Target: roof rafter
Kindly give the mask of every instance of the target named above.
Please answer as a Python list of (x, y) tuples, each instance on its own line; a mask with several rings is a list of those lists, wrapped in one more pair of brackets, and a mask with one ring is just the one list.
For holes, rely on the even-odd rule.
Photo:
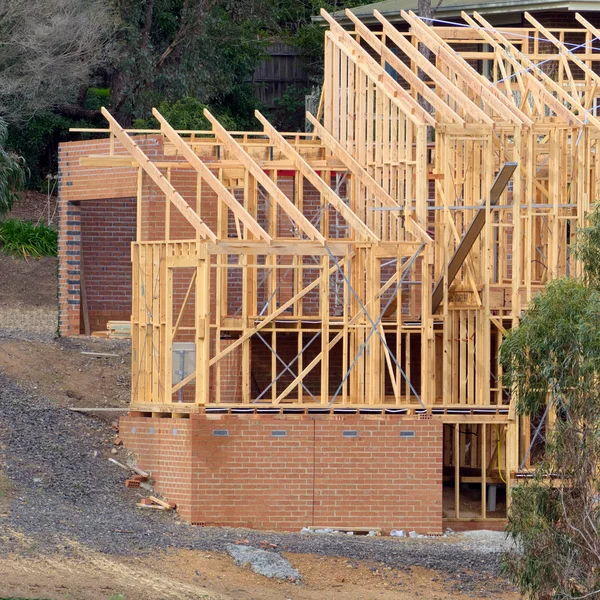
[(524, 15), (527, 20), (546, 38), (552, 42), (569, 60), (571, 60), (587, 74), (597, 83), (600, 83), (600, 76), (583, 61), (573, 52), (569, 49), (549, 31), (542, 25), (529, 13), (525, 11)]
[(444, 114), (452, 121), (459, 124), (465, 124), (465, 120), (459, 115), (430, 88), (404, 63), (376, 36), (356, 17), (347, 9), (347, 15), (355, 25), (355, 29), (366, 42), (420, 94), (428, 102), (439, 112)]
[(202, 178), (217, 195), (218, 198), (223, 200), (232, 211), (235, 216), (258, 238), (263, 238), (269, 245), (272, 241), (272, 238), (248, 212), (245, 208), (231, 193), (183, 139), (169, 124), (156, 108), (152, 108), (152, 112), (154, 116), (158, 121), (161, 127), (161, 132), (174, 144), (177, 149)]
[(395, 81), (345, 30), (322, 9), (321, 14), (330, 23), (330, 31), (326, 33), (330, 39), (353, 60), (359, 69), (372, 79), (376, 86), (393, 102), (417, 125), (435, 125), (435, 120), (428, 112), (424, 110), (412, 96)]
[(292, 220), (304, 234), (311, 239), (319, 242), (324, 246), (326, 243), (326, 239), (303, 214), (298, 208), (266, 174), (254, 160), (223, 127), (215, 117), (205, 108), (203, 113), (210, 122), (217, 137), (229, 151), (255, 178), (282, 209)]
[(370, 241), (378, 244), (381, 240), (360, 218), (325, 182), (268, 121), (257, 109), (254, 114), (263, 126), (265, 132), (276, 147), (288, 158), (293, 162), (294, 166), (302, 176), (304, 176), (327, 200), (357, 232)]
[(489, 86), (489, 81), (482, 76), (466, 61), (455, 52), (433, 29), (423, 24), (413, 11), (407, 12), (403, 10), (400, 15), (412, 26), (413, 34), (422, 42), (441, 60), (459, 76), (470, 89), (474, 92), (491, 108), (509, 122), (514, 124), (532, 126), (534, 122), (496, 89)]
[(134, 157), (140, 166), (150, 177), (167, 197), (178, 209), (184, 217), (200, 235), (203, 239), (210, 239), (214, 244), (218, 243), (218, 238), (188, 203), (175, 189), (148, 157), (110, 114), (106, 108), (102, 107), (101, 110), (102, 115), (107, 119), (111, 131), (115, 136), (123, 145), (132, 157)]
[[(563, 88), (554, 82), (514, 45), (498, 32), (494, 31), (493, 35), (484, 30), (478, 23), (463, 11), (462, 18), (479, 32), (481, 36), (505, 58), (521, 75), (525, 75), (526, 79), (539, 92), (545, 103), (549, 107), (568, 124), (579, 126), (583, 124), (580, 119), (551, 93), (548, 88), (552, 89), (561, 97), (573, 106), (585, 112), (585, 110), (576, 99), (572, 98)], [(474, 18), (485, 28), (492, 29), (491, 25), (475, 11)], [(523, 65), (513, 55), (521, 57), (528, 68), (524, 70)], [(502, 44), (511, 49), (513, 53), (509, 52)], [(534, 74), (541, 77), (541, 82)]]
[(374, 10), (374, 15), (380, 22), (387, 37), (410, 58), (416, 63), (418, 67), (428, 75), (444, 92), (462, 107), (465, 112), (472, 116), (475, 121), (493, 126), (495, 121), (488, 115), (453, 83), (434, 65), (423, 56), (413, 45), (409, 43), (399, 31), (378, 11)]

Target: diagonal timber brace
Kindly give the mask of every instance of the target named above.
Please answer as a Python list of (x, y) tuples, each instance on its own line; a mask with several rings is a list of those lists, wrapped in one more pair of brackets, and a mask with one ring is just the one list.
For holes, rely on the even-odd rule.
[[(448, 287), (452, 283), (466, 259), (475, 242), (480, 234), (485, 224), (487, 216), (487, 205), (485, 202), (478, 211), (468, 228), (450, 261), (448, 267)], [(490, 192), (489, 206), (495, 206), (513, 174), (518, 163), (510, 162), (504, 164), (502, 168), (496, 177)], [(434, 315), (443, 300), (443, 295), (445, 284), (445, 279), (443, 274), (436, 286), (432, 295), (432, 301), (431, 311)]]

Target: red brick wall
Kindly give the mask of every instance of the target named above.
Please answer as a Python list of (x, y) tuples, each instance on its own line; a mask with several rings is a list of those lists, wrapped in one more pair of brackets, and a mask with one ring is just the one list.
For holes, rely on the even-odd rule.
[(131, 242), (135, 240), (136, 230), (136, 198), (122, 198), (114, 200), (97, 200), (84, 202), (81, 206), (81, 236), (88, 307), (92, 331), (106, 329), (107, 320), (129, 320), (131, 314), (132, 288)]
[[(305, 526), (380, 527), (385, 531), (397, 528), (433, 534), (442, 533), (442, 425), (441, 421), (405, 419), (397, 416), (348, 416), (192, 415), (189, 419), (156, 418), (132, 416), (121, 418), (120, 433), (127, 447), (135, 452), (140, 467), (151, 472), (157, 490), (176, 503), (182, 518), (193, 523), (248, 527), (296, 532)], [(228, 437), (214, 436), (214, 430), (227, 430)], [(358, 437), (344, 437), (343, 431), (358, 431)], [(401, 430), (414, 432), (414, 437), (400, 437)], [(286, 431), (286, 437), (273, 437), (272, 431)]]
[[(81, 266), (83, 262), (91, 330), (105, 330), (107, 320), (129, 320), (131, 312), (131, 277), (130, 244), (135, 238), (136, 218), (137, 170), (132, 168), (115, 168), (80, 166), (80, 158), (109, 153), (109, 139), (97, 139), (59, 144), (59, 328), (61, 335), (77, 335), (84, 332), (81, 301)], [(158, 156), (162, 151), (162, 140), (154, 136), (138, 136), (137, 140), (149, 156)], [(126, 150), (117, 141), (114, 154), (124, 155)]]

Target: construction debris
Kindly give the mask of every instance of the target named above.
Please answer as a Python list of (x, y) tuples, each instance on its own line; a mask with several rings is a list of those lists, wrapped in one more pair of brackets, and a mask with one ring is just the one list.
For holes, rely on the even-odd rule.
[(110, 339), (131, 339), (131, 323), (128, 321), (108, 321), (107, 326), (107, 337)]
[(172, 510), (176, 508), (176, 504), (170, 502), (166, 502), (154, 496), (149, 496), (150, 497), (148, 499), (152, 502), (161, 506), (167, 510)]
[(112, 458), (107, 459), (113, 463), (125, 470), (129, 471), (133, 471), (139, 475), (143, 476), (144, 477), (149, 478), (150, 474), (140, 469), (133, 465), (127, 466)]
[(164, 501), (154, 496), (150, 496), (142, 499), (135, 505), (140, 508), (169, 511), (176, 509), (176, 504)]

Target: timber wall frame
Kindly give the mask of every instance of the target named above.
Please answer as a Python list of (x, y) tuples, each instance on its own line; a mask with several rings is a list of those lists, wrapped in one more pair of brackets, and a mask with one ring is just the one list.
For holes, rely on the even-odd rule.
[[(600, 127), (595, 108), (600, 92), (600, 33), (580, 16), (581, 30), (545, 29), (527, 14), (531, 28), (495, 30), (479, 15), (462, 15), (468, 26), (431, 27), (411, 13), (402, 13), (411, 30), (401, 34), (375, 10), (382, 31), (372, 32), (348, 11), (354, 30), (344, 30), (326, 12), (325, 77), (318, 116), (307, 115), (312, 133), (280, 133), (258, 112), (261, 132), (229, 132), (206, 110), (211, 131), (175, 131), (155, 109), (160, 129), (150, 132), (163, 137), (167, 159), (152, 162), (104, 108), (111, 140), (111, 154), (84, 159), (89, 165), (138, 167), (138, 235), (133, 247), (133, 363), (132, 410), (151, 413), (228, 412), (382, 412), (440, 417), (452, 430), (444, 445), (444, 465), (454, 467), (458, 483), (462, 466), (476, 469), (484, 491), (487, 481), (514, 477), (529, 446), (529, 423), (516, 417), (510, 391), (502, 387), (498, 352), (504, 332), (517, 324), (530, 299), (552, 278), (579, 273), (580, 266), (570, 257), (570, 247), (597, 195), (598, 163), (596, 156)], [(195, 365), (174, 378), (173, 345), (195, 343)], [(148, 189), (164, 198), (160, 227), (149, 227)], [(179, 193), (172, 179), (175, 171), (193, 172), (197, 182), (193, 193)], [(185, 218), (190, 234), (179, 240), (172, 236), (173, 209)], [(513, 178), (491, 193), (495, 177), (509, 163)], [(432, 313), (432, 293), (438, 281), (442, 294)], [(206, 208), (211, 201), (218, 213), (209, 227)], [(471, 235), (463, 255), (457, 250), (472, 223)], [(255, 386), (258, 369), (270, 384)], [(116, 156), (115, 145), (128, 153)]]

